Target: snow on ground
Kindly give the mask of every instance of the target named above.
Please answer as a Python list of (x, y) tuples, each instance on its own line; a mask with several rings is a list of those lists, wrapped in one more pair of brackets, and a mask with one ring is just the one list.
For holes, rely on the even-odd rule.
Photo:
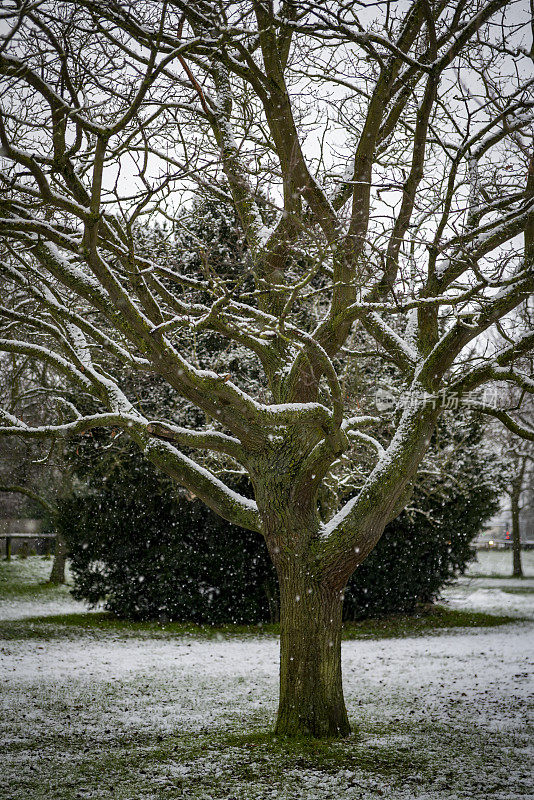
[[(348, 798), (371, 798), (383, 794), (396, 800), (427, 799), (532, 798), (528, 761), (528, 676), (534, 654), (533, 626), (522, 623), (501, 628), (392, 640), (364, 640), (344, 642), (343, 653), (346, 698), (351, 718), (360, 726), (359, 738), (338, 746), (346, 749), (346, 762), (325, 770), (298, 761), (279, 773), (279, 758), (265, 744), (238, 740), (245, 731), (262, 732), (272, 721), (276, 706), (278, 643), (275, 638), (126, 641), (115, 635), (97, 640), (5, 641), (0, 654), (2, 685), (8, 689), (3, 699), (4, 774), (13, 782), (10, 800), (29, 797), (93, 797), (153, 798), (181, 796), (169, 793), (179, 779), (188, 797), (275, 797), (313, 800), (342, 795)], [(109, 760), (124, 758), (124, 742), (136, 741), (144, 770), (134, 793), (108, 794), (108, 784), (100, 786), (99, 795), (82, 792), (91, 760), (85, 749), (105, 751)], [(82, 776), (75, 784), (80, 794), (24, 794), (41, 771), (44, 757), (47, 771), (42, 776), (54, 791), (54, 775), (61, 781), (67, 763)], [(147, 742), (170, 742), (169, 752), (155, 762), (147, 755)], [(131, 781), (137, 774), (139, 763), (126, 770)], [(392, 765), (392, 772), (384, 777), (379, 765)], [(247, 764), (247, 779), (242, 776), (243, 758)], [(196, 740), (203, 744), (199, 751), (191, 747)]]
[[(499, 550), (495, 549), (489, 550), (482, 549), (477, 551), (476, 558), (470, 565), (467, 574), (471, 576), (478, 575), (493, 576), (511, 576), (512, 572), (512, 551), (508, 549)], [(522, 564), (524, 573), (526, 577), (534, 577), (534, 550), (527, 550), (522, 552)]]
[(466, 577), (460, 579), (442, 592), (442, 600), (445, 604), (454, 609), (526, 618), (534, 620), (534, 578), (527, 578), (520, 581), (511, 579), (472, 578)]
[[(276, 742), (268, 735), (276, 710), (278, 675), (278, 640), (268, 636), (199, 638), (142, 632), (139, 636), (116, 629), (52, 627), (47, 634), (33, 621), (3, 623), (6, 638), (0, 642), (0, 799), (5, 800), (71, 800), (78, 798), (133, 800), (172, 800), (186, 797), (195, 800), (322, 800), (342, 798), (349, 800), (534, 800), (532, 777), (532, 663), (534, 656), (534, 579), (518, 583), (508, 579), (467, 578), (447, 590), (447, 603), (458, 608), (514, 612), (530, 618), (500, 627), (441, 631), (418, 637), (349, 640), (343, 643), (344, 686), (349, 714), (357, 731), (350, 740), (325, 744)], [(41, 597), (41, 615), (47, 605)], [(27, 608), (35, 609), (36, 596)]]
[(0, 620), (15, 620), (33, 617), (52, 616), (79, 613), (90, 613), (85, 603), (74, 600), (70, 595), (66, 595), (58, 599), (44, 603), (42, 599), (38, 596), (30, 599), (0, 599)]
[(468, 573), (442, 592), (442, 598), (451, 608), (478, 612), (482, 612), (534, 619), (534, 551), (523, 551), (522, 556), (525, 578), (512, 578), (512, 553), (508, 550), (478, 550), (477, 560), (471, 564)]
[[(87, 612), (87, 607), (85, 603), (74, 600), (70, 593), (73, 581), (67, 568), (67, 585), (52, 587), (46, 584), (51, 570), (52, 560), (35, 556), (24, 559), (16, 558), (10, 563), (3, 562), (0, 574), (0, 620), (15, 620), (31, 617), (52, 616)], [(25, 590), (21, 592), (17, 582), (22, 582)]]

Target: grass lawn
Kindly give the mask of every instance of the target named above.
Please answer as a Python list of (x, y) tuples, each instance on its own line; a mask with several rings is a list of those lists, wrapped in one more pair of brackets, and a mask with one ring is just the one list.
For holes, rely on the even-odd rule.
[[(68, 574), (66, 586), (52, 586), (47, 582), (51, 566), (50, 559), (32, 556), (25, 559), (14, 559), (10, 562), (0, 562), (0, 637), (5, 639), (18, 638), (42, 639), (75, 637), (85, 635), (90, 637), (120, 634), (123, 638), (172, 638), (185, 636), (209, 639), (250, 636), (279, 636), (279, 625), (220, 625), (216, 627), (181, 623), (133, 622), (118, 619), (106, 612), (88, 613), (83, 604), (73, 600), (70, 593), (71, 579)], [(510, 623), (512, 618), (504, 614), (498, 615), (454, 609), (439, 605), (423, 610), (415, 615), (396, 615), (383, 618), (344, 623), (344, 639), (386, 638), (427, 634), (444, 629), (490, 627)], [(22, 618), (2, 619), (2, 602), (7, 606), (10, 602), (15, 605), (20, 601), (25, 614)], [(54, 613), (58, 602), (67, 604), (64, 613)]]
[[(463, 609), (438, 608), (414, 618), (398, 617), (347, 625), (343, 650), (346, 699), (355, 734), (345, 742), (287, 741), (273, 738), (269, 731), (276, 711), (278, 642), (276, 626), (215, 628), (175, 624), (125, 623), (103, 613), (89, 613), (69, 598), (68, 587), (45, 587), (51, 562), (35, 558), (0, 563), (0, 735), (1, 744), (0, 797), (4, 800), (71, 800), (78, 798), (137, 800), (281, 798), (304, 800), (391, 798), (395, 800), (507, 800), (532, 797), (528, 753), (531, 742), (528, 715), (528, 663), (534, 649), (532, 623)], [(2, 610), (21, 607), (28, 615), (2, 619)], [(58, 603), (65, 605), (65, 613), (54, 613)]]
[(14, 555), (9, 562), (4, 559), (0, 561), (0, 599), (35, 597), (43, 597), (44, 602), (48, 602), (59, 597), (70, 597), (70, 575), (67, 569), (67, 586), (51, 586), (48, 581), (52, 567), (52, 558), (44, 556), (29, 556), (24, 559)]
[[(480, 577), (492, 577), (509, 578), (512, 574), (512, 552), (510, 549), (504, 550), (493, 550), (477, 550), (476, 558), (470, 565), (466, 575)], [(521, 555), (523, 571), (525, 577), (530, 578), (534, 577), (534, 550), (524, 550)]]

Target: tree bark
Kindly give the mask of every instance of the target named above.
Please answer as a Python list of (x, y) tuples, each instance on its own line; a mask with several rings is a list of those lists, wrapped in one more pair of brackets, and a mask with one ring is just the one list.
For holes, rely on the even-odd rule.
[(67, 553), (66, 542), (60, 534), (57, 534), (54, 558), (51, 573), (49, 579), (49, 583), (57, 585), (66, 583), (65, 572)]
[(320, 738), (347, 736), (351, 731), (343, 695), (341, 663), (341, 639), (343, 592), (323, 585), (310, 577), (310, 570), (289, 565), (283, 570), (279, 570), (281, 607), (280, 676), (280, 699), (275, 734), (289, 736), (312, 736)]
[(520, 520), (520, 489), (515, 488), (511, 495), (512, 534), (513, 568), (513, 577), (523, 577), (521, 553)]

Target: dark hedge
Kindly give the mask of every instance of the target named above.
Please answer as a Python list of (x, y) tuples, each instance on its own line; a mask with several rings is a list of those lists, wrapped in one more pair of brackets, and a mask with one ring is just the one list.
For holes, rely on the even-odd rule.
[[(140, 620), (148, 619), (179, 620), (216, 624), (225, 622), (256, 623), (277, 619), (276, 578), (261, 536), (228, 524), (195, 499), (190, 500), (150, 465), (132, 445), (108, 466), (104, 475), (100, 470), (90, 473), (83, 489), (61, 503), (55, 523), (67, 540), (75, 579), (74, 596), (95, 603), (104, 600), (107, 609), (122, 617)], [(418, 603), (432, 601), (452, 575), (464, 570), (471, 556), (470, 542), (496, 507), (496, 491), (483, 481), (450, 491), (446, 501), (415, 496), (427, 514), (403, 512), (386, 530), (377, 547), (353, 575), (346, 592), (345, 618), (352, 619), (414, 610)]]
[(424, 497), (416, 498), (430, 518), (420, 513), (410, 514), (404, 512), (386, 527), (383, 535), (374, 550), (358, 568), (350, 580), (345, 597), (344, 615), (346, 619), (358, 619), (364, 617), (414, 611), (419, 603), (428, 603), (434, 601), (443, 587), (455, 576), (464, 572), (473, 554), (471, 543), (480, 530), (483, 523), (495, 513), (498, 507), (496, 492), (483, 482), (463, 490), (449, 491), (445, 503)]
[(229, 622), (251, 623), (270, 619), (276, 612), (269, 598), (275, 596), (276, 586), (271, 565), (266, 557), (261, 536), (229, 524), (214, 514), (201, 502), (176, 493), (176, 488), (132, 447), (123, 461), (119, 461), (106, 476), (96, 475), (90, 479), (88, 492), (73, 495), (61, 504), (56, 523), (67, 539), (75, 581), (74, 596), (94, 604), (105, 599), (105, 608), (119, 616), (137, 620), (155, 619), (218, 623)]

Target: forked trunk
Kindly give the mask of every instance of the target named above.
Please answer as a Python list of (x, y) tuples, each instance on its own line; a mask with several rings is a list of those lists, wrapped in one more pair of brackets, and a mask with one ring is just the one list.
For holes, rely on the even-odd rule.
[(330, 589), (309, 578), (309, 573), (301, 566), (285, 571), (279, 571), (280, 587), (280, 625), (281, 631), (280, 654), (280, 698), (275, 734), (291, 736), (337, 737), (349, 735), (350, 727), (343, 695), (341, 663), (341, 633), (343, 596), (339, 589)]

